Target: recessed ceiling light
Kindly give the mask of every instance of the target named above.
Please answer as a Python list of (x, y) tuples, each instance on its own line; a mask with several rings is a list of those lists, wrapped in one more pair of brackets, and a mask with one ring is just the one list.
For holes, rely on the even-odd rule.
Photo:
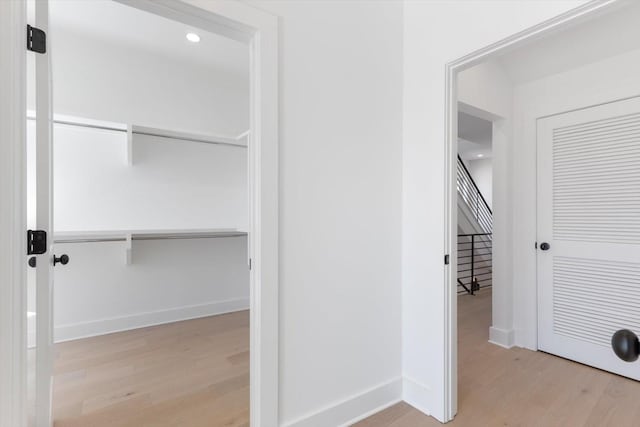
[(194, 33), (187, 33), (186, 36), (187, 40), (193, 43), (198, 43), (200, 40), (200, 36)]
[(477, 157), (480, 158), (481, 158), (485, 156), (482, 154), (477, 154)]

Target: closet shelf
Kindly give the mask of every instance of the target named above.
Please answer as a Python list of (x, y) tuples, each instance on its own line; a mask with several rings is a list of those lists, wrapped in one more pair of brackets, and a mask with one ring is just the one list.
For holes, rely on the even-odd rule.
[(246, 141), (243, 141), (248, 132), (248, 131), (236, 136), (207, 135), (189, 132), (147, 127), (135, 125), (131, 125), (131, 130), (132, 134), (145, 135), (194, 142), (215, 144), (230, 145), (242, 147), (246, 147)]
[[(126, 161), (129, 166), (133, 166), (133, 141), (135, 135), (143, 135), (170, 139), (189, 142), (203, 143), (232, 146), (242, 148), (248, 148), (248, 139), (250, 135), (250, 130), (243, 132), (236, 136), (230, 136), (207, 134), (202, 134), (179, 130), (174, 130), (129, 124), (118, 123), (60, 114), (54, 114), (53, 119), (53, 124), (90, 128), (100, 130), (125, 133), (127, 138)], [(35, 111), (29, 110), (27, 113), (27, 120), (35, 120)]]
[(216, 229), (180, 229), (120, 230), (90, 231), (72, 231), (54, 232), (54, 244), (69, 243), (110, 242), (124, 242), (124, 261), (126, 265), (132, 264), (133, 252), (133, 241), (144, 240), (198, 239), (207, 238), (236, 237), (245, 236), (249, 233), (243, 230), (232, 228), (220, 228)]
[(54, 232), (54, 243), (106, 242), (113, 241), (142, 240), (186, 239), (228, 237), (242, 236), (247, 235), (246, 231), (234, 228), (219, 228), (217, 229), (160, 229), (138, 230), (115, 230), (93, 231), (66, 231)]

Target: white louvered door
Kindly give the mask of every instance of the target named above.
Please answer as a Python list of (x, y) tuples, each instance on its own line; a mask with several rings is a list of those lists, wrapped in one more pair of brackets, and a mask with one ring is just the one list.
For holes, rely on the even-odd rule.
[(537, 252), (538, 292), (538, 348), (544, 351), (625, 376), (640, 380), (640, 363), (626, 363), (617, 358), (611, 347), (611, 337), (618, 329), (630, 329), (640, 336), (640, 98), (633, 98), (539, 119), (537, 125), (538, 245), (546, 241), (550, 249)]

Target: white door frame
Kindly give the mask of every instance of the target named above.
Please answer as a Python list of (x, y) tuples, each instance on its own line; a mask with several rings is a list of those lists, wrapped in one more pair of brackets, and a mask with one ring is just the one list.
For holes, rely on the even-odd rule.
[[(450, 263), (445, 272), (444, 287), (450, 292), (445, 292), (444, 308), (445, 364), (444, 397), (446, 422), (452, 420), (457, 412), (457, 250), (457, 189), (456, 185), (457, 163), (457, 114), (458, 106), (457, 77), (458, 73), (506, 52), (543, 37), (553, 32), (596, 16), (622, 4), (625, 0), (594, 0), (572, 10), (461, 57), (445, 65), (445, 210), (445, 234), (444, 239), (445, 253), (450, 254)], [(508, 260), (498, 261), (496, 262), (508, 262)]]
[[(250, 349), (251, 425), (255, 427), (270, 427), (279, 425), (279, 374), (278, 343), (279, 317), (278, 302), (279, 230), (278, 113), (278, 17), (241, 2), (225, 0), (119, 0), (127, 4), (247, 43), (251, 53), (251, 81), (249, 169), (250, 222), (249, 227), (249, 255), (252, 266), (250, 277), (251, 294)], [(0, 346), (3, 350), (0, 354), (0, 427), (26, 427), (26, 397), (26, 230), (26, 0), (18, 1), (0, 1), (0, 103)]]
[(26, 6), (24, 2), (0, 1), (0, 87), (0, 349), (0, 427), (24, 426), (26, 406), (24, 397), (26, 393), (26, 233), (26, 83)]

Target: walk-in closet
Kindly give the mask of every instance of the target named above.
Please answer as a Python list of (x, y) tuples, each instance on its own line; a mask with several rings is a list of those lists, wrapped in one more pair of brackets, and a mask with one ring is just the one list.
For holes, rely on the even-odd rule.
[[(53, 248), (55, 259), (52, 306), (54, 351), (53, 360), (53, 419), (56, 426), (151, 425), (160, 419), (168, 425), (197, 425), (197, 419), (248, 420), (249, 394), (249, 295), (248, 222), (249, 216), (248, 155), (251, 139), (249, 124), (249, 46), (180, 21), (176, 21), (111, 0), (92, 1), (50, 1), (50, 38), (53, 42), (52, 83), (53, 117), (51, 154), (53, 209)], [(37, 163), (34, 57), (29, 57), (30, 87), (28, 131), (29, 229), (35, 229), (40, 201), (35, 170)], [(47, 309), (38, 305), (38, 281), (33, 267), (29, 282), (29, 348), (37, 349), (36, 321)], [(33, 356), (29, 369), (34, 372), (38, 363)], [(227, 395), (233, 396), (234, 406), (224, 402)]]

